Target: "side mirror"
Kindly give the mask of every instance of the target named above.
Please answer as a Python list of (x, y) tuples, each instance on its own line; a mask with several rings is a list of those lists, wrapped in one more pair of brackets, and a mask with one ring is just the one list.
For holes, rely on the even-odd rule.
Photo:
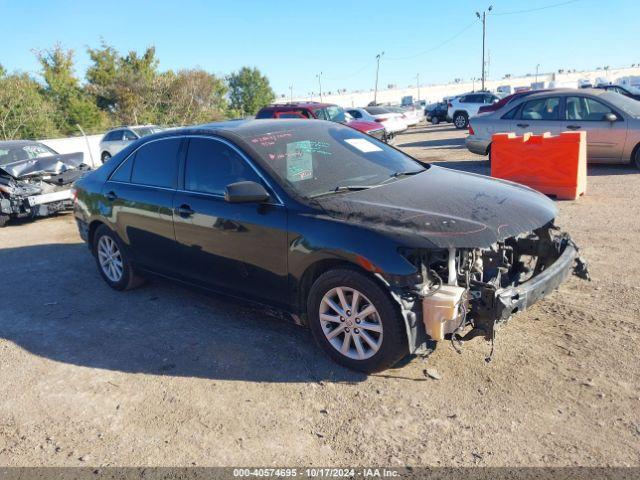
[(261, 184), (251, 181), (242, 181), (227, 185), (225, 189), (225, 201), (232, 203), (262, 203), (270, 200), (270, 196), (266, 190)]
[(613, 113), (607, 113), (606, 115), (605, 113), (604, 119), (612, 123), (617, 121), (618, 119), (617, 115), (616, 115)]

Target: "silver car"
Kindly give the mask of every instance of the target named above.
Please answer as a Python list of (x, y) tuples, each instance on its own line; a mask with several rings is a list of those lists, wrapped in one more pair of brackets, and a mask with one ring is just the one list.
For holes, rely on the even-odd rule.
[(529, 95), (507, 104), (497, 111), (471, 118), (466, 145), (471, 152), (482, 155), (489, 155), (492, 135), (496, 133), (514, 132), (518, 135), (528, 132), (539, 134), (546, 132), (557, 134), (566, 131), (587, 131), (587, 161), (593, 163), (634, 163), (640, 169), (640, 102), (624, 96), (618, 93), (594, 89), (559, 89)]
[(101, 140), (100, 145), (101, 159), (103, 164), (107, 161), (131, 142), (136, 140), (141, 137), (162, 131), (163, 129), (154, 125), (139, 125), (137, 126), (124, 126), (113, 129), (107, 132)]

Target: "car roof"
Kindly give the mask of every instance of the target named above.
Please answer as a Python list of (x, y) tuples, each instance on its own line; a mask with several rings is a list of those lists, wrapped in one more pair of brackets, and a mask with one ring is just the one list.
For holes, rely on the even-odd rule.
[(108, 132), (117, 130), (122, 129), (149, 128), (147, 127), (155, 128), (159, 128), (159, 126), (154, 124), (146, 124), (144, 125), (122, 125), (115, 127), (111, 128)]
[(37, 141), (31, 140), (11, 140), (7, 141), (0, 141), (0, 148), (13, 148), (22, 146), (33, 145), (43, 145), (42, 143)]
[(336, 106), (335, 104), (328, 103), (314, 102), (308, 101), (310, 102), (294, 102), (280, 103), (270, 104), (262, 109), (280, 109), (303, 108), (321, 108), (325, 107)]

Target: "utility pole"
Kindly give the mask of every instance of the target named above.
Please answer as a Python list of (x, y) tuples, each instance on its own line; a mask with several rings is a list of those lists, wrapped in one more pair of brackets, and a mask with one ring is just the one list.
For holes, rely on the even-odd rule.
[(319, 92), (320, 102), (322, 102), (322, 91), (321, 80), (322, 72), (321, 72), (315, 76), (318, 78), (319, 86)]
[(417, 86), (417, 100), (420, 101), (420, 78), (419, 73), (416, 74)]
[(472, 91), (475, 92), (475, 83), (476, 79), (474, 76), (472, 79)]
[(289, 86), (290, 96), (290, 103), (294, 103), (292, 101), (292, 92), (293, 86), (291, 85)]
[(539, 82), (538, 81), (538, 76), (540, 64), (537, 64), (536, 67), (535, 79), (535, 83)]
[(382, 52), (376, 55), (377, 64), (376, 73), (375, 83), (374, 96), (374, 104), (378, 103), (377, 102), (377, 98), (378, 82), (379, 72), (380, 60), (383, 55), (384, 55), (384, 51), (382, 51)]
[(485, 89), (485, 51), (486, 29), (486, 14), (492, 10), (492, 6), (489, 6), (487, 10), (483, 11), (482, 14), (476, 11), (476, 15), (482, 22), (482, 85), (481, 90), (484, 91)]

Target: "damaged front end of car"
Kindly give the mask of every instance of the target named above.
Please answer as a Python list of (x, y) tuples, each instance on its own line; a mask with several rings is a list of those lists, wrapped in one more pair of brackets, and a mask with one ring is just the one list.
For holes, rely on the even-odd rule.
[(496, 327), (516, 313), (524, 311), (538, 300), (553, 291), (572, 273), (589, 281), (589, 273), (585, 262), (579, 255), (579, 249), (568, 234), (560, 232), (552, 222), (531, 232), (511, 237), (493, 244), (487, 248), (410, 249), (401, 251), (402, 255), (413, 264), (418, 272), (419, 282), (409, 286), (392, 288), (394, 296), (401, 306), (407, 325), (410, 348), (415, 354), (428, 351), (429, 340), (438, 342), (449, 338), (456, 346), (461, 341), (482, 335), (489, 341), (494, 338)]
[(47, 216), (73, 207), (73, 195), (71, 187), (72, 183), (90, 170), (89, 166), (83, 163), (83, 153), (72, 154), (17, 161), (0, 167), (0, 226), (4, 226), (10, 218), (31, 218)]

